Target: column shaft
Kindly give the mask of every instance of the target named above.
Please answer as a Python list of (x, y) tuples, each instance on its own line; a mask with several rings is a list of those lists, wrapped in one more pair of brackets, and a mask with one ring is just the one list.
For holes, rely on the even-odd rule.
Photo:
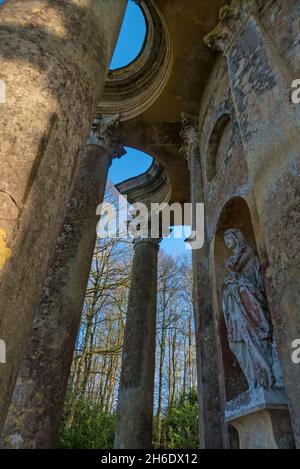
[(3, 432), (4, 448), (53, 448), (57, 436), (75, 344), (96, 237), (96, 207), (103, 198), (108, 170), (111, 160), (109, 152), (100, 146), (87, 145), (82, 156), (82, 160), (68, 206), (61, 233), (56, 244), (55, 253), (48, 272), (41, 302), (36, 313), (30, 338), (13, 395)]
[(10, 0), (1, 5), (0, 26), (0, 78), (6, 82), (6, 102), (1, 105), (0, 120), (1, 164), (0, 187), (0, 218), (1, 248), (4, 242), (9, 246), (5, 265), (1, 261), (0, 314), (1, 339), (5, 341), (7, 352), (7, 363), (0, 366), (0, 430), (5, 417), (17, 375), (24, 346), (32, 325), (33, 316), (38, 304), (48, 263), (61, 225), (79, 152), (87, 136), (104, 83), (126, 5), (126, 0), (73, 0), (65, 2), (38, 0), (19, 1)]
[[(193, 249), (192, 253), (193, 275), (193, 292), (197, 369), (199, 417), (199, 437), (201, 449), (219, 449), (226, 445), (227, 436), (224, 423), (221, 389), (219, 379), (219, 367), (216, 322), (214, 316), (213, 300), (209, 256), (209, 246), (206, 238), (205, 243), (201, 249)], [(196, 231), (195, 220), (195, 207), (197, 203), (204, 203), (204, 198), (199, 143), (196, 118), (183, 114), (182, 119), (184, 144), (183, 149), (189, 165), (191, 202), (193, 206), (193, 230)]]
[(115, 445), (116, 449), (147, 449), (152, 447), (153, 408), (154, 392), (155, 364), (156, 317), (157, 289), (157, 264), (158, 242), (154, 240), (144, 240), (136, 241), (133, 264), (131, 285), (129, 296), (124, 342), (121, 377), (118, 404), (118, 419)]

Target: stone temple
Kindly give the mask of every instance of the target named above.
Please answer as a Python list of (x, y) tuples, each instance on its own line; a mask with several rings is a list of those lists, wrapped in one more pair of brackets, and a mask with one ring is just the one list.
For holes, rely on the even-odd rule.
[[(96, 236), (96, 208), (103, 198), (108, 170), (113, 158), (123, 157), (125, 145), (142, 150), (156, 159), (148, 173), (118, 187), (132, 201), (205, 204), (205, 239), (203, 247), (193, 250), (193, 282), (199, 400), (200, 440), (201, 449), (234, 448), (300, 448), (300, 366), (296, 348), (300, 343), (300, 102), (297, 84), (300, 77), (300, 4), (298, 0), (172, 0), (137, 0), (147, 22), (147, 37), (138, 58), (123, 69), (108, 71), (126, 8), (126, 0), (8, 0), (0, 6), (0, 334), (0, 420), (3, 448), (51, 448), (55, 446)], [(151, 448), (154, 374), (157, 255), (160, 241), (151, 237), (136, 239), (126, 326), (115, 444), (117, 448)]]

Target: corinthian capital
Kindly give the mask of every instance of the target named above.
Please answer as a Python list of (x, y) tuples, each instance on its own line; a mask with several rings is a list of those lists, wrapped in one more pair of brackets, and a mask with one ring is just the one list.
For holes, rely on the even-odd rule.
[(93, 121), (92, 128), (87, 144), (92, 145), (97, 145), (101, 146), (111, 153), (114, 158), (119, 158), (125, 154), (126, 152), (122, 144), (121, 134), (119, 130), (119, 126), (121, 119), (120, 113), (110, 117), (104, 117), (98, 113)]
[(204, 41), (207, 46), (215, 50), (222, 51), (226, 51), (231, 43), (238, 34), (244, 22), (248, 19), (251, 14), (258, 14), (261, 9), (266, 5), (266, 2), (262, 0), (232, 0), (231, 5), (225, 5), (220, 11), (219, 16), (220, 22), (214, 30), (206, 36), (204, 37)]
[(181, 153), (183, 153), (185, 158), (188, 162), (188, 166), (190, 166), (190, 161), (194, 151), (198, 149), (199, 141), (197, 118), (194, 116), (184, 113), (182, 113), (181, 116), (182, 130), (180, 134), (183, 140), (183, 145), (180, 150)]

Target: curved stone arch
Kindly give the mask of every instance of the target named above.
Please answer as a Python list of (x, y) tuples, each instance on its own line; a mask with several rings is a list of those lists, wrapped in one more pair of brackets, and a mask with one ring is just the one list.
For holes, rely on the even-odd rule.
[(223, 206), (220, 212), (213, 239), (212, 239), (210, 256), (211, 262), (213, 289), (213, 299), (216, 319), (220, 336), (220, 347), (219, 354), (223, 369), (224, 395), (227, 401), (234, 399), (239, 394), (246, 391), (248, 386), (244, 375), (236, 359), (230, 350), (227, 338), (226, 328), (221, 306), (222, 288), (223, 282), (226, 275), (226, 270), (224, 264), (226, 259), (230, 256), (231, 252), (225, 245), (224, 240), (224, 234), (228, 229), (235, 228), (239, 229), (243, 234), (246, 242), (257, 252), (259, 258), (266, 290), (267, 300), (272, 322), (273, 316), (272, 311), (274, 299), (272, 293), (268, 287), (268, 281), (265, 276), (265, 272), (267, 267), (266, 259), (261, 251), (259, 227), (257, 224), (256, 214), (252, 212), (254, 208), (251, 204), (251, 195), (249, 199), (240, 195), (236, 195), (228, 200)]
[(132, 62), (126, 66), (109, 72), (101, 99), (98, 105), (98, 113), (111, 115), (117, 113), (121, 113), (123, 122), (129, 120), (139, 115), (149, 108), (157, 99), (164, 89), (167, 83), (171, 73), (173, 62), (173, 46), (171, 36), (164, 17), (155, 4), (154, 0), (142, 0), (138, 3), (145, 17), (147, 29), (146, 35), (143, 47), (137, 58)]
[[(273, 310), (275, 299), (272, 289), (269, 288), (269, 282), (266, 272), (268, 264), (260, 239), (261, 234), (255, 206), (252, 199), (252, 195), (248, 194), (247, 198), (241, 195), (236, 195), (229, 199), (223, 206), (220, 212), (213, 239), (211, 245), (210, 257), (212, 273), (213, 291), (213, 298), (216, 322), (219, 333), (219, 355), (221, 375), (221, 380), (223, 383), (223, 390), (224, 406), (226, 401), (231, 401), (247, 390), (248, 386), (245, 376), (238, 362), (230, 349), (227, 337), (227, 332), (221, 304), (222, 292), (222, 286), (225, 275), (224, 261), (228, 258), (231, 252), (224, 244), (224, 232), (231, 228), (237, 228), (243, 233), (246, 243), (252, 247), (256, 251), (260, 261), (262, 276), (265, 288), (267, 305), (270, 313), (270, 320), (273, 327), (275, 340), (276, 336)], [(239, 448), (239, 435), (235, 430), (236, 426), (228, 422), (228, 434), (231, 448)], [(277, 372), (282, 366), (279, 358), (276, 366)]]
[(215, 314), (220, 336), (219, 340), (220, 346), (219, 356), (222, 364), (224, 388), (224, 394), (225, 402), (235, 398), (238, 394), (247, 390), (247, 383), (243, 373), (236, 359), (230, 350), (227, 338), (225, 322), (223, 317), (221, 305), (222, 284), (226, 274), (226, 270), (224, 266), (225, 260), (229, 254), (224, 244), (223, 237), (225, 230), (232, 228), (238, 228), (243, 232), (247, 241), (256, 249), (256, 241), (250, 208), (246, 199), (239, 196), (235, 196), (226, 202), (220, 212), (217, 224), (211, 246), (211, 265), (213, 276), (213, 295)]
[(224, 112), (217, 120), (214, 126), (209, 138), (207, 150), (206, 167), (206, 178), (208, 182), (212, 182), (215, 177), (217, 173), (217, 160), (218, 152), (222, 138), (227, 128), (232, 122), (231, 116), (228, 110)]
[(129, 203), (141, 202), (148, 203), (167, 203), (170, 201), (172, 194), (172, 187), (166, 171), (160, 163), (154, 159), (151, 165), (144, 173), (126, 180), (116, 185), (117, 190), (123, 195), (127, 196)]

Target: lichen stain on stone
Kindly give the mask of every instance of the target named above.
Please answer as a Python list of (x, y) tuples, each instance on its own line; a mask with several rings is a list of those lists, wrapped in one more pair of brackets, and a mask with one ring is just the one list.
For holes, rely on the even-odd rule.
[(8, 248), (6, 244), (6, 232), (2, 229), (0, 229), (0, 270), (3, 268), (6, 262), (11, 256), (11, 249)]

